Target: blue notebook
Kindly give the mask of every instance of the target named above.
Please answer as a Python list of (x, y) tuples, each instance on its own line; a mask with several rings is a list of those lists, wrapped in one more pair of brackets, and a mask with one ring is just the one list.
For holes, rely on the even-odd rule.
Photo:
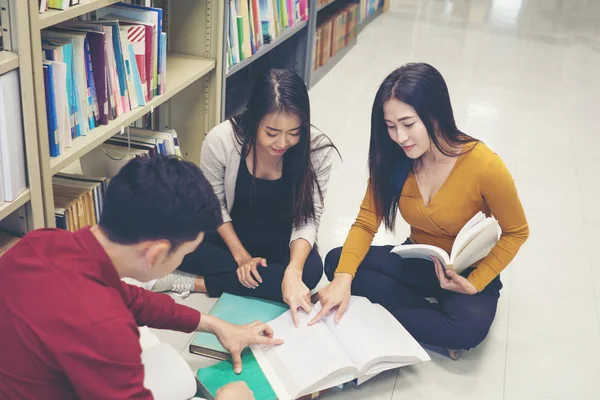
[(277, 396), (255, 358), (250, 349), (246, 349), (242, 354), (243, 369), (239, 375), (235, 374), (233, 368), (231, 361), (223, 361), (212, 366), (197, 370), (197, 377), (202, 387), (214, 398), (219, 388), (233, 382), (240, 381), (244, 381), (252, 391), (256, 400), (277, 400)]
[[(249, 297), (245, 297), (224, 293), (219, 299), (209, 314), (230, 323), (238, 325), (244, 324), (248, 324), (257, 320), (263, 322), (267, 322), (276, 318), (288, 310), (288, 306), (282, 303)], [(192, 353), (220, 360), (225, 360), (229, 358), (229, 354), (221, 345), (215, 336), (208, 333), (200, 332), (196, 333), (190, 345), (189, 350)]]

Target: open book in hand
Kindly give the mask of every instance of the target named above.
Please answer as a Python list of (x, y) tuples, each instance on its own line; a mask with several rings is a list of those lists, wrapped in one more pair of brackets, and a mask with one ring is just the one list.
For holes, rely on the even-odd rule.
[(459, 273), (470, 267), (488, 255), (499, 240), (500, 234), (500, 228), (498, 223), (494, 218), (488, 217), (482, 212), (479, 212), (465, 224), (458, 234), (452, 247), (450, 255), (442, 249), (435, 246), (419, 244), (407, 245), (401, 245), (395, 247), (390, 251), (404, 258), (420, 258), (429, 260), (433, 256), (437, 257), (446, 268), (450, 268)]
[(309, 314), (299, 312), (300, 326), (295, 328), (290, 311), (269, 322), (274, 332), (275, 337), (283, 339), (284, 343), (279, 346), (252, 345), (251, 349), (270, 384), (280, 400), (293, 399), (357, 379), (359, 385), (383, 371), (430, 360), (429, 356), (418, 343), (406, 330), (385, 308), (362, 297), (352, 296), (348, 308), (339, 324), (334, 323), (334, 313), (311, 327), (307, 323), (313, 319), (321, 308), (318, 302)]

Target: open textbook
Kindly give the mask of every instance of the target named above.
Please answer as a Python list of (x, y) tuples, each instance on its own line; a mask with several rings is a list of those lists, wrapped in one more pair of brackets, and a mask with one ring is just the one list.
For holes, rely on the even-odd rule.
[(195, 376), (190, 367), (181, 355), (169, 344), (165, 343), (161, 343), (148, 327), (140, 327), (140, 344), (142, 348), (142, 362), (144, 366), (144, 386), (151, 391), (155, 400), (186, 400), (194, 398), (197, 392), (197, 385)]
[(252, 345), (251, 349), (279, 400), (293, 399), (357, 379), (358, 385), (384, 371), (429, 360), (429, 356), (417, 342), (387, 310), (363, 297), (352, 296), (348, 308), (339, 324), (335, 324), (333, 313), (311, 327), (308, 323), (321, 309), (319, 302), (309, 314), (300, 313), (300, 326), (295, 328), (290, 311), (269, 322), (275, 333), (275, 337), (284, 339), (284, 344), (277, 346)]
[(404, 258), (420, 258), (430, 260), (430, 257), (434, 256), (438, 258), (446, 268), (450, 268), (459, 273), (478, 262), (489, 254), (500, 238), (500, 228), (498, 223), (494, 218), (488, 217), (482, 212), (479, 212), (466, 223), (460, 231), (457, 236), (452, 247), (450, 254), (440, 248), (435, 246), (418, 244), (396, 246), (390, 251)]

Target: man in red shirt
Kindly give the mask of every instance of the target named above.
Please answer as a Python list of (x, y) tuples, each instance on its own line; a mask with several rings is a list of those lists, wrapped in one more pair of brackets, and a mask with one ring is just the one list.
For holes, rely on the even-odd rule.
[(205, 232), (215, 230), (221, 222), (220, 207), (211, 187), (195, 165), (172, 157), (158, 157), (149, 159), (137, 158), (129, 162), (111, 182), (106, 193), (99, 225), (73, 233), (62, 230), (44, 229), (31, 232), (0, 259), (0, 398), (5, 399), (98, 399), (149, 399), (153, 396), (143, 385), (144, 370), (142, 365), (138, 325), (186, 332), (201, 331), (214, 333), (233, 356), (236, 373), (241, 371), (240, 351), (250, 343), (279, 344), (266, 324), (256, 323), (245, 326), (235, 326), (207, 315), (201, 317), (198, 311), (175, 303), (169, 296), (150, 292), (124, 283), (120, 278), (129, 277), (142, 281), (157, 279), (173, 271), (187, 254), (193, 251), (202, 241)]

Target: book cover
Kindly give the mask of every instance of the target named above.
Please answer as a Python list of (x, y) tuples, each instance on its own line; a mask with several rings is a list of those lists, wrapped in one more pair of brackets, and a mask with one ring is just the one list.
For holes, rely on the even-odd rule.
[[(289, 309), (287, 305), (271, 301), (260, 299), (240, 296), (224, 293), (219, 299), (209, 314), (236, 325), (252, 323), (257, 320), (265, 322), (274, 319)], [(222, 360), (228, 358), (228, 354), (214, 335), (208, 333), (201, 332), (196, 333), (190, 345), (190, 352)]]
[(203, 387), (215, 398), (218, 389), (226, 384), (238, 381), (244, 381), (253, 392), (256, 400), (277, 400), (277, 396), (274, 391), (253, 354), (248, 348), (242, 354), (242, 362), (243, 368), (240, 374), (235, 374), (231, 361), (223, 361), (209, 367), (198, 369), (197, 376)]

